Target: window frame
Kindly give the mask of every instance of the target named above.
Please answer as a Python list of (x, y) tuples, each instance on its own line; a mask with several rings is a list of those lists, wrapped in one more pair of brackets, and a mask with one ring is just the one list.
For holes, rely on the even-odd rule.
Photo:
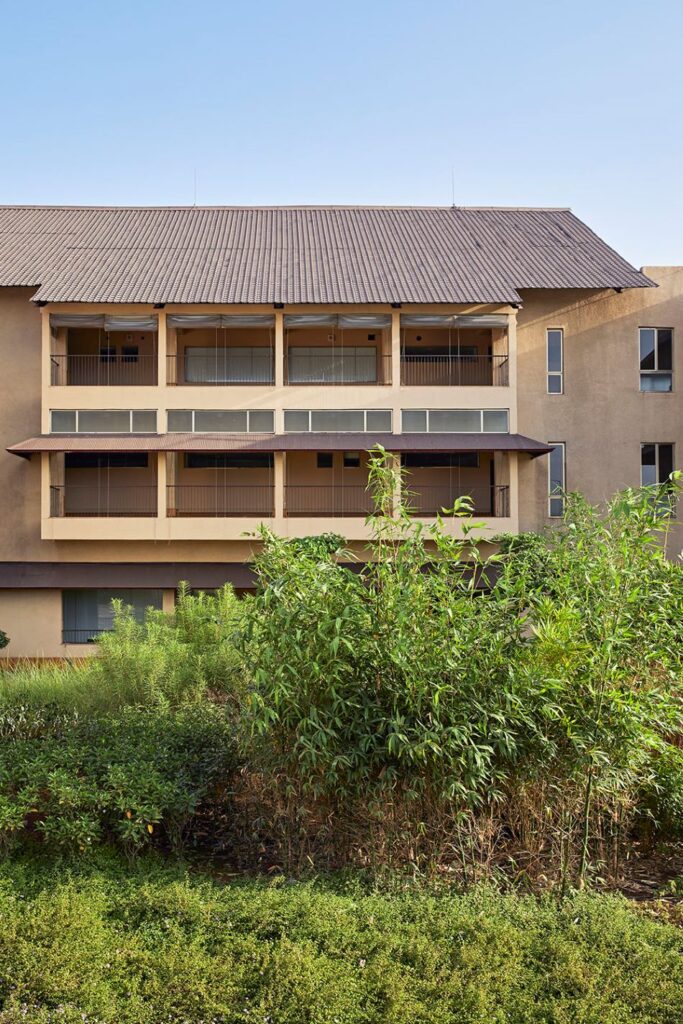
[[(553, 396), (564, 395), (564, 375), (565, 371), (564, 348), (564, 327), (546, 327), (546, 394)], [(550, 370), (550, 335), (552, 331), (560, 334), (560, 370)], [(560, 382), (560, 391), (551, 391), (549, 386), (551, 378), (557, 378)]]
[[(81, 433), (102, 435), (137, 434), (154, 435), (158, 433), (158, 409), (97, 409), (50, 409), (50, 434), (67, 435), (72, 435)], [(112, 430), (94, 430), (80, 431), (79, 422), (81, 413), (91, 414), (96, 413), (128, 413), (129, 421), (128, 431)], [(53, 430), (53, 413), (73, 413), (75, 417), (75, 430)], [(153, 413), (155, 418), (155, 425), (153, 430), (142, 431), (133, 429), (133, 415), (139, 413)]]
[[(561, 495), (552, 490), (552, 453), (549, 453), (547, 464), (547, 512), (548, 518), (555, 519), (559, 519), (563, 518), (565, 509), (566, 474), (566, 442), (554, 441), (549, 441), (546, 443), (554, 449), (561, 449), (562, 455), (562, 476)], [(552, 501), (561, 501), (562, 510), (559, 514), (552, 511)]]
[[(376, 409), (372, 408), (354, 409), (315, 409), (287, 409), (283, 410), (284, 433), (302, 434), (307, 433), (347, 433), (351, 434), (364, 433), (393, 433), (393, 409)], [(363, 426), (361, 430), (355, 429), (342, 430), (338, 429), (330, 430), (317, 430), (313, 431), (311, 425), (313, 412), (334, 413), (363, 413)], [(367, 426), (368, 414), (384, 413), (389, 415), (390, 424), (388, 430), (378, 430)], [(302, 429), (288, 429), (286, 425), (286, 418), (288, 413), (307, 414), (308, 427)]]
[[(410, 408), (401, 410), (401, 433), (419, 434), (440, 433), (450, 433), (480, 435), (488, 435), (498, 433), (510, 434), (510, 408), (481, 408), (477, 409), (433, 408)], [(478, 430), (459, 430), (455, 431), (430, 430), (430, 414), (443, 412), (452, 413), (479, 413), (480, 426)], [(505, 413), (507, 421), (507, 430), (484, 430), (484, 417), (485, 413)], [(403, 423), (404, 413), (425, 413), (425, 431), (406, 430)]]
[[(166, 423), (167, 433), (197, 433), (201, 434), (214, 433), (242, 433), (246, 434), (255, 433), (275, 433), (275, 411), (271, 409), (232, 409), (228, 410), (218, 409), (191, 409), (184, 408), (180, 409), (167, 409), (166, 414)], [(195, 426), (195, 413), (220, 412), (224, 411), (237, 412), (246, 414), (247, 429), (243, 431), (236, 430), (230, 431), (215, 431), (197, 430)], [(273, 420), (272, 424), (273, 429), (269, 431), (265, 431), (261, 429), (256, 430), (251, 428), (251, 419), (252, 413), (258, 414), (267, 412), (272, 414)], [(191, 417), (191, 426), (189, 431), (169, 427), (169, 415), (173, 413), (189, 413)]]
[[(639, 325), (638, 330), (638, 375), (639, 393), (646, 394), (671, 394), (674, 390), (674, 363), (675, 341), (675, 329), (671, 327), (657, 327), (650, 325)], [(642, 360), (641, 349), (641, 335), (642, 331), (654, 331), (655, 335), (654, 352), (654, 358), (655, 366), (649, 370), (642, 369), (641, 364)], [(671, 335), (671, 365), (669, 369), (660, 370), (658, 366), (659, 360), (659, 331), (669, 331)], [(670, 388), (666, 391), (659, 391), (655, 389), (643, 389), (642, 384), (643, 375), (658, 376), (664, 377), (668, 375), (670, 379)]]
[[(672, 472), (675, 468), (676, 462), (676, 446), (674, 442), (661, 442), (648, 441), (640, 443), (640, 487), (659, 487), (668, 482), (668, 477), (662, 481), (660, 478), (660, 448), (666, 447), (671, 449), (671, 460)], [(655, 473), (657, 478), (654, 484), (646, 484), (643, 480), (643, 448), (652, 446), (655, 450)]]

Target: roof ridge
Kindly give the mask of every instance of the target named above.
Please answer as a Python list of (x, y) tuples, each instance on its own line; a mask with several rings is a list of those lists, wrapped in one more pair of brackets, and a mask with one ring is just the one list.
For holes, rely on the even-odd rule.
[(78, 210), (115, 211), (130, 210), (134, 211), (219, 210), (386, 210), (429, 210), (442, 211), (447, 210), (470, 211), (535, 212), (571, 212), (571, 207), (521, 206), (470, 206), (451, 204), (278, 204), (271, 205), (259, 204), (226, 205), (196, 204), (144, 205), (88, 204), (11, 204), (0, 204), (0, 210)]

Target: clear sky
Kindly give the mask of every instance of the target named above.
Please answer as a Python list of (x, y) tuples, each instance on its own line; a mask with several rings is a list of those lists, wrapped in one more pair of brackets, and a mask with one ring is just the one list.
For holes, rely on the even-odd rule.
[(683, 263), (683, 0), (517, 0), (425, 0), (421, 3), (350, 0), (335, 4), (317, 0), (219, 2), (215, 0), (39, 0), (29, 4), (0, 0), (0, 203), (189, 205), (198, 204), (451, 204), (569, 206), (635, 264)]

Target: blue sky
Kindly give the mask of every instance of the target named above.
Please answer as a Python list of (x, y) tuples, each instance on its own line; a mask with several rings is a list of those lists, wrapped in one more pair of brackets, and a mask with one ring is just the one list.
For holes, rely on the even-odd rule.
[(575, 0), (571, 3), (483, 0), (414, 3), (347, 0), (343, 3), (187, 0), (116, 0), (104, 3), (43, 0), (26, 5), (0, 0), (0, 203), (193, 204), (195, 172), (199, 204), (450, 204), (469, 205), (568, 205), (635, 264), (683, 263), (683, 4), (678, 0)]

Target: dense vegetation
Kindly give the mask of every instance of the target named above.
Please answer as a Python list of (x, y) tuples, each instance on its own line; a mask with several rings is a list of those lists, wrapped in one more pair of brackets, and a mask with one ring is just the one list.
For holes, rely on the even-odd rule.
[(620, 898), (580, 894), (557, 904), (552, 898), (504, 895), (482, 887), (462, 896), (396, 889), (389, 893), (363, 890), (358, 883), (245, 882), (222, 885), (144, 860), (131, 870), (112, 862), (49, 870), (27, 861), (0, 865), (0, 1023), (5, 1024), (63, 1022), (67, 1024), (246, 1024), (251, 1021), (284, 1024), (535, 1024), (671, 1024), (680, 1020), (683, 1003), (683, 929), (654, 921), (633, 911)]
[[(639, 915), (618, 899), (578, 891), (596, 879), (619, 880), (626, 862), (683, 840), (683, 568), (662, 554), (677, 487), (625, 491), (600, 510), (571, 495), (563, 526), (544, 536), (501, 538), (497, 555), (486, 555), (469, 517), (457, 537), (444, 521), (426, 529), (404, 512), (385, 516), (396, 491), (396, 470), (380, 450), (370, 460), (376, 504), (369, 562), (352, 567), (341, 537), (286, 541), (263, 529), (256, 596), (239, 601), (228, 587), (211, 596), (182, 589), (174, 615), (151, 610), (141, 625), (122, 607), (96, 658), (75, 665), (22, 666), (0, 677), (0, 1023), (302, 1022), (542, 1022), (598, 1024), (683, 1021), (683, 931)], [(176, 866), (175, 853), (218, 873), (219, 883)], [(322, 868), (343, 868), (347, 873), (304, 883), (295, 880)], [(352, 866), (372, 869), (365, 876), (348, 875)], [(258, 871), (271, 881), (245, 880)], [(453, 511), (466, 518), (467, 500)]]

